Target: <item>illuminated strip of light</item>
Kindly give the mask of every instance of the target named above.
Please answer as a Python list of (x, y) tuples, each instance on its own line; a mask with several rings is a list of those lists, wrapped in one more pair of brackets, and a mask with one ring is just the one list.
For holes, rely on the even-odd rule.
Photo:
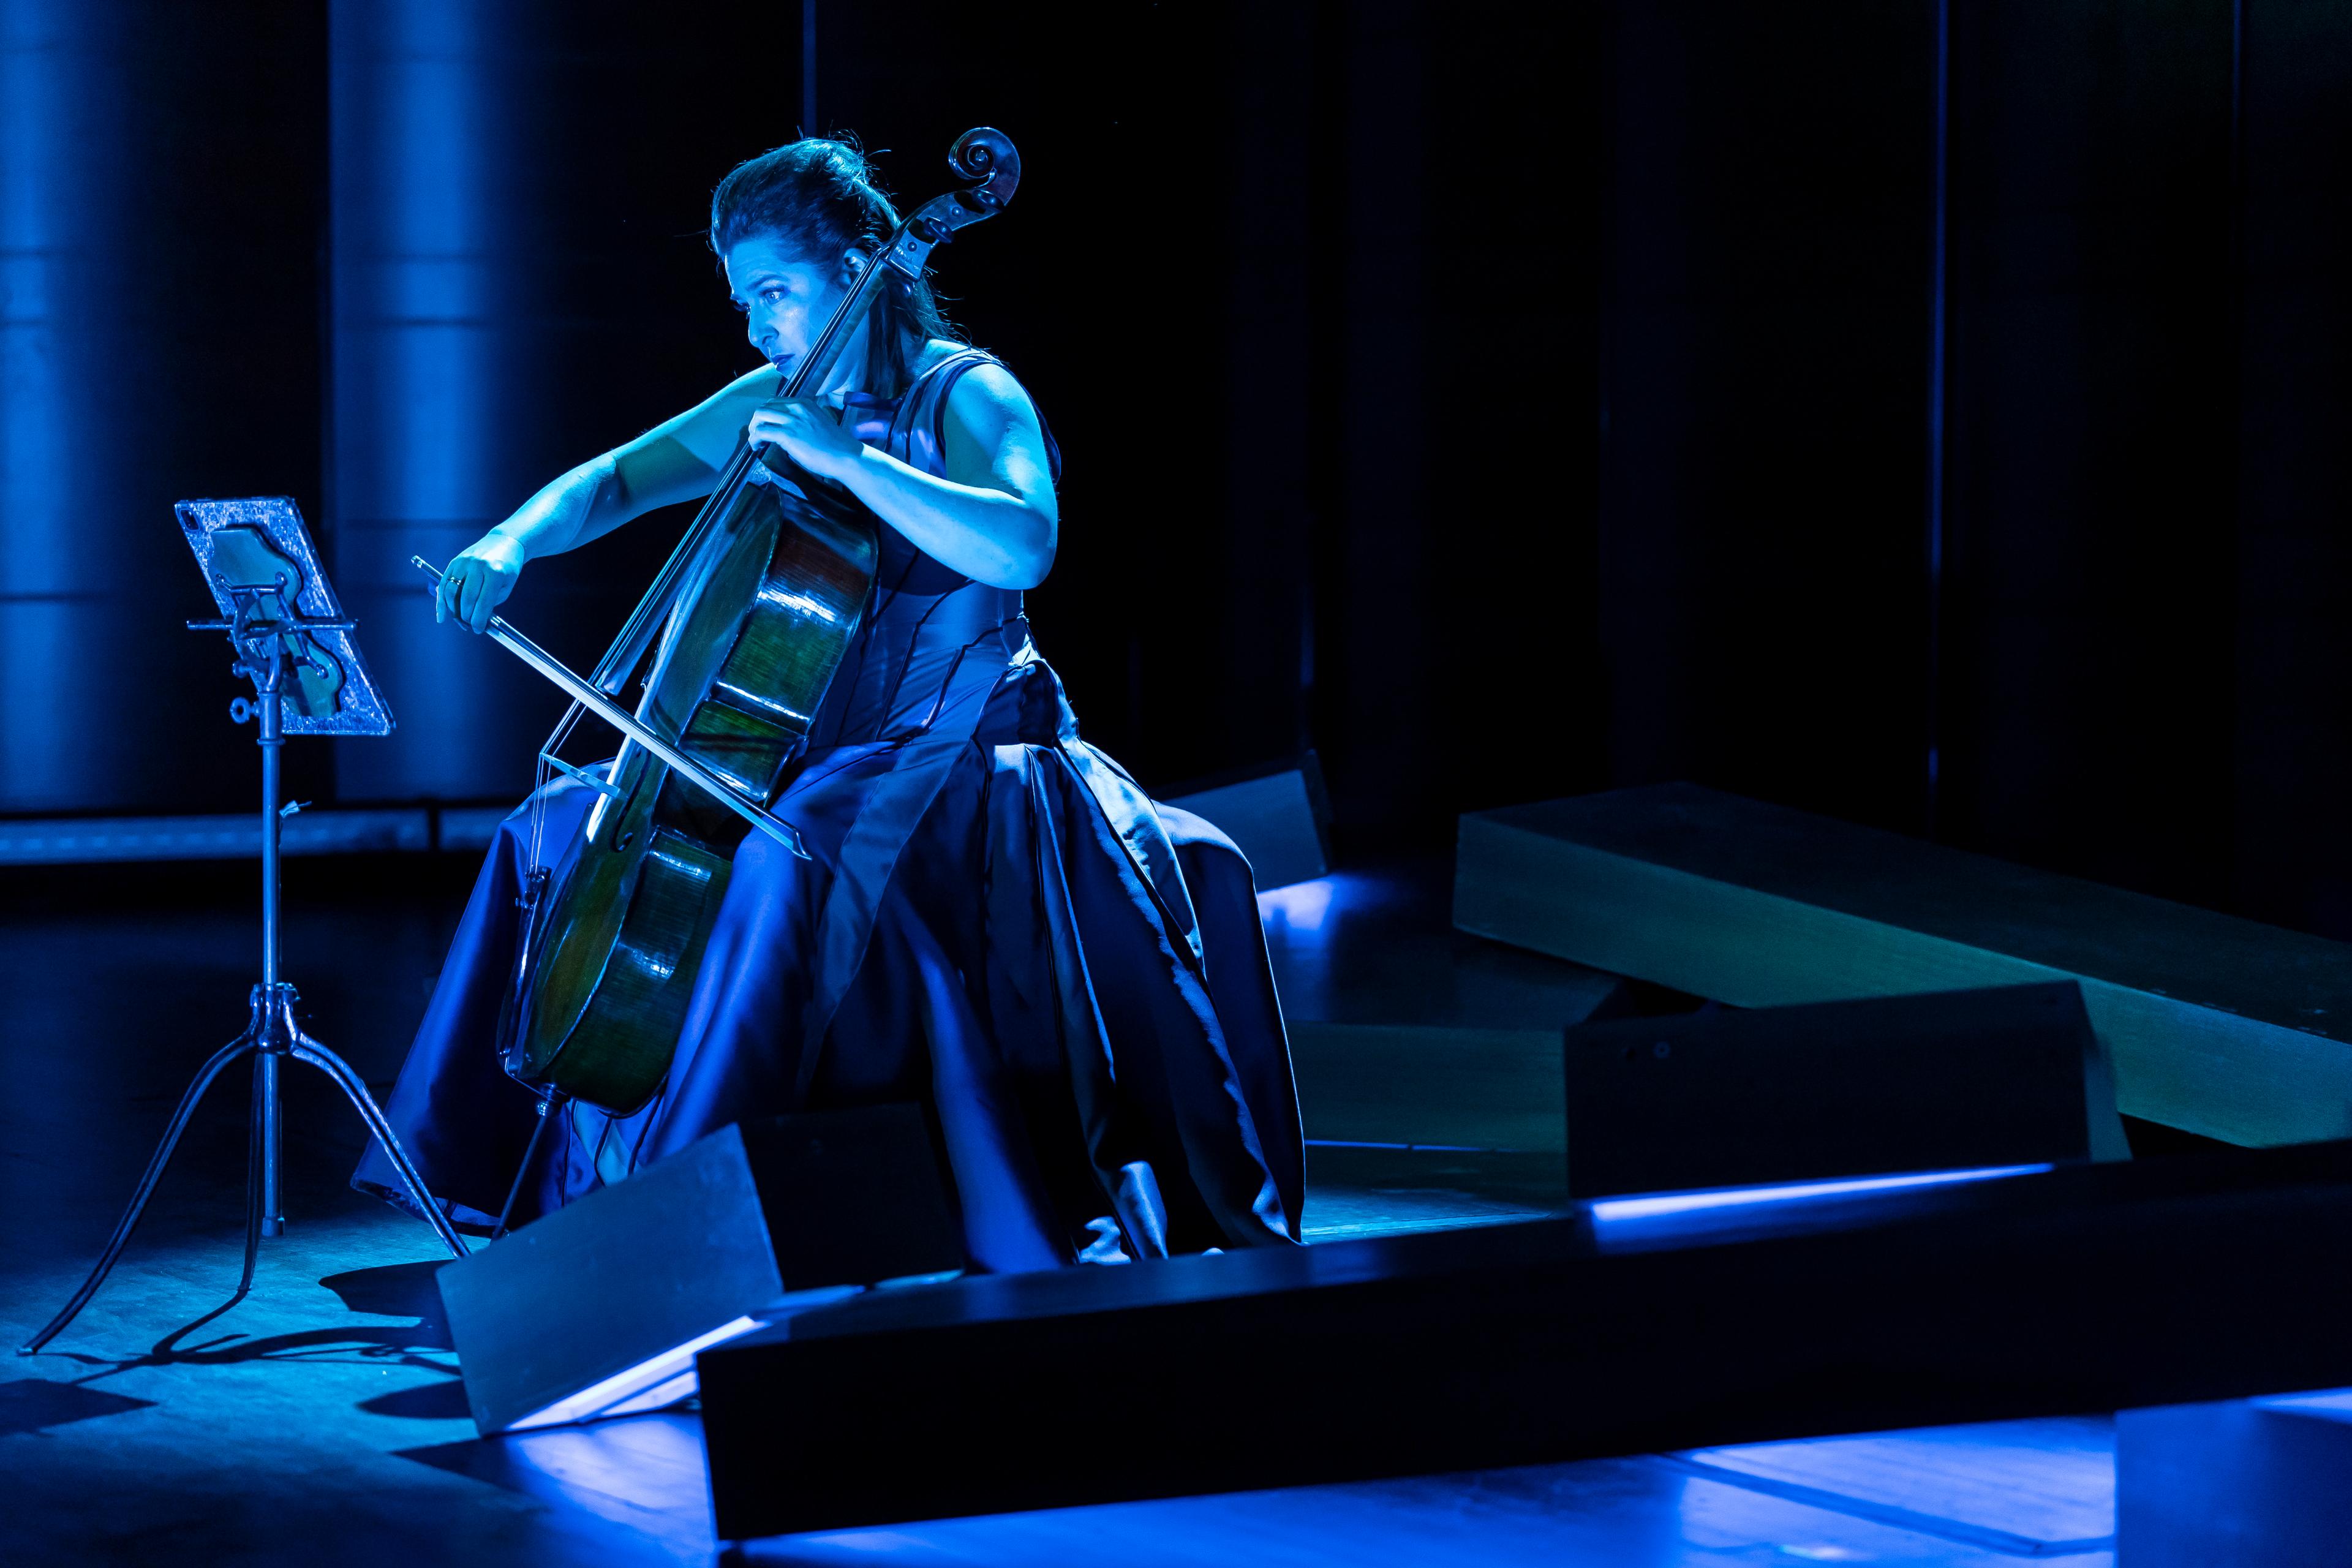
[(607, 1407), (597, 1414), (601, 1416), (614, 1417), (659, 1410), (698, 1393), (698, 1375), (696, 1368), (690, 1366), (675, 1376)]
[(777, 589), (772, 584), (763, 584), (757, 595), (764, 603), (816, 618), (829, 624), (838, 624), (838, 616), (830, 606), (808, 595)]
[(1782, 1185), (1728, 1189), (1596, 1201), (1589, 1208), (1594, 1221), (1606, 1224), (1691, 1212), (1990, 1180), (2051, 1171), (2053, 1165), (2042, 1163), (1918, 1173)]
[[(754, 691), (722, 679), (716, 684), (716, 691), (732, 706), (751, 714), (787, 721), (805, 728), (812, 722), (811, 718), (777, 700), (774, 693)], [(751, 786), (746, 784), (747, 792), (751, 792)]]
[(656, 846), (646, 850), (648, 857), (673, 872), (698, 882), (709, 881), (713, 874), (710, 867), (698, 861), (687, 859), (662, 848)]
[(758, 1319), (743, 1316), (604, 1379), (509, 1425), (508, 1430), (523, 1430), (583, 1420), (609, 1411), (644, 1391), (691, 1372), (694, 1355), (701, 1350), (761, 1326)]

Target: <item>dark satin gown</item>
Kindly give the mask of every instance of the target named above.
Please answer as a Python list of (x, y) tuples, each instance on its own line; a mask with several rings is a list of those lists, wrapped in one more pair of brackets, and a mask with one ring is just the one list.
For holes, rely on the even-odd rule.
[[(798, 1110), (910, 1100), (929, 1106), (974, 1267), (998, 1271), (1297, 1240), (1304, 1161), (1292, 1072), (1247, 865), (1227, 838), (1202, 819), (1150, 801), (1117, 763), (1082, 741), (1058, 679), (1032, 643), (1019, 592), (969, 582), (885, 527), (876, 598), (818, 715), (811, 744), (773, 808), (801, 832), (814, 859), (800, 861), (761, 834), (744, 838), (703, 961), (667, 1083), (648, 1107), (625, 1119), (574, 1106), (551, 1124), (521, 1187), (512, 1223), (520, 1224), (738, 1120)], [(500, 827), (386, 1110), (429, 1186), (459, 1223), (487, 1224), (503, 1202), (534, 1127), (534, 1097), (500, 1073), (495, 1034), (518, 937), (517, 893), (530, 865), (530, 802)], [(900, 399), (851, 398), (860, 437), (925, 471), (942, 474), (940, 419), (954, 380), (989, 356), (967, 350), (927, 370)], [(564, 780), (541, 790), (541, 855), (556, 864), (574, 847), (593, 792)], [(388, 1163), (373, 1145), (354, 1178), (359, 1187), (404, 1205)]]

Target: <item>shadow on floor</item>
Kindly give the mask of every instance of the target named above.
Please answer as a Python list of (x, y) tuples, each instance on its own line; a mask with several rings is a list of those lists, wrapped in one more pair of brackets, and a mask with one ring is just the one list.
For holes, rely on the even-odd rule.
[(349, 1310), (375, 1316), (414, 1318), (415, 1325), (406, 1331), (411, 1347), (453, 1350), (436, 1276), (449, 1259), (433, 1258), (420, 1261), (361, 1268), (326, 1276), (318, 1282), (336, 1294)]
[[(449, 1364), (425, 1352), (451, 1351), (451, 1341), (436, 1302), (432, 1315), (404, 1325), (341, 1324), (259, 1336), (228, 1333), (188, 1346), (179, 1342), (244, 1300), (247, 1293), (238, 1290), (223, 1302), (164, 1335), (142, 1355), (110, 1359), (71, 1351), (48, 1352), (93, 1369), (89, 1374), (63, 1386), (81, 1387), (100, 1379), (153, 1368), (229, 1365), (263, 1361), (378, 1364), (443, 1373), (451, 1371)], [(410, 1315), (400, 1308), (356, 1306), (358, 1299), (383, 1300), (385, 1292), (405, 1289), (415, 1270), (436, 1265), (400, 1264), (330, 1276), (320, 1282), (344, 1294), (346, 1306), (381, 1315)], [(392, 1283), (349, 1284), (366, 1276), (395, 1276)], [(457, 1415), (465, 1415), (463, 1397), (458, 1398)], [(424, 1389), (404, 1391), (411, 1396), (423, 1397)], [(404, 1409), (387, 1414), (426, 1414)]]
[(25, 1379), (0, 1384), (0, 1436), (42, 1431), (84, 1420), (151, 1406), (154, 1402), (85, 1387), (80, 1383), (60, 1383), (39, 1379)]

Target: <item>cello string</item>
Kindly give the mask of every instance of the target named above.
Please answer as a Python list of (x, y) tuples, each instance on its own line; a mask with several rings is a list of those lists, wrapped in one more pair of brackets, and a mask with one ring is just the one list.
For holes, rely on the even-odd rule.
[[(950, 152), (950, 161), (961, 174), (986, 174), (982, 188), (941, 196), (897, 227), (886, 250), (873, 259), (889, 263), (859, 268), (863, 275), (824, 325), (814, 351), (804, 355), (782, 391), (785, 396), (804, 395), (804, 388), (829, 372), (867, 315), (885, 316), (884, 285), (898, 282), (895, 272), (919, 279), (932, 247), (965, 225), (993, 215), (1010, 195), (1020, 168), (1009, 141), (985, 128), (965, 132)], [(617, 668), (625, 645), (633, 666), (646, 651), (643, 642), (658, 636), (654, 622), (680, 616), (676, 592), (700, 593), (678, 581), (740, 499), (742, 485), (764, 459), (745, 441), (712, 496), (624, 629), (623, 642), (606, 654), (615, 696), (628, 673)], [(583, 708), (575, 700), (535, 761), (529, 848), (535, 884), (541, 881), (547, 803), (555, 771), (569, 771), (557, 753), (572, 735)], [(859, 646), (858, 674), (861, 680), (882, 616), (894, 606), (916, 562), (911, 558), (866, 626)], [(956, 652), (923, 726), (929, 729), (970, 649), (991, 635), (985, 632)], [(627, 1152), (634, 1167), (659, 1111), (638, 1118)], [(895, 705), (912, 669), (904, 660), (889, 679), (885, 706)], [(623, 1119), (605, 1113), (600, 1120), (599, 1143), (624, 1132)], [(915, 629), (919, 636), (947, 595), (926, 605)], [(816, 783), (861, 760), (854, 755), (819, 773)], [(585, 1130), (575, 1121), (565, 1144), (567, 1169), (571, 1147)], [(919, 730), (888, 742), (894, 752), (921, 733)], [(606, 688), (608, 669), (600, 665), (594, 684)], [(611, 711), (594, 697), (588, 698), (594, 712)]]
[[(654, 583), (629, 616), (621, 634), (591, 677), (602, 687), (622, 651), (641, 642), (652, 620), (668, 616), (676, 607), (672, 598), (722, 518), (730, 512), (762, 454), (746, 439), (740, 437), (716, 486)], [(882, 300), (891, 269), (869, 264), (859, 268), (857, 279), (821, 329), (816, 342), (789, 376), (780, 373), (777, 396), (798, 397), (810, 382), (828, 374), (865, 318), (874, 315)], [(543, 760), (535, 765), (530, 851), (533, 867), (538, 866), (543, 834), (543, 803), (540, 795), (551, 773)], [(575, 701), (541, 752), (556, 752), (582, 711)]]
[[(715, 488), (648, 591), (628, 618), (620, 636), (599, 662), (590, 679), (601, 687), (619, 672), (616, 667), (625, 649), (634, 662), (650, 644), (652, 622), (667, 615), (689, 569), (721, 518), (730, 510), (759, 456), (757, 449), (740, 441)], [(867, 266), (824, 325), (815, 343), (789, 377), (780, 374), (776, 396), (799, 397), (808, 382), (828, 374), (856, 328), (856, 317), (869, 312), (879, 296), (888, 268)]]
[(558, 753), (585, 710), (575, 700), (551, 732), (535, 762), (533, 788), (530, 799), (530, 821), (527, 867), (533, 871), (544, 868), (542, 858), (547, 787), (553, 773), (545, 757)]

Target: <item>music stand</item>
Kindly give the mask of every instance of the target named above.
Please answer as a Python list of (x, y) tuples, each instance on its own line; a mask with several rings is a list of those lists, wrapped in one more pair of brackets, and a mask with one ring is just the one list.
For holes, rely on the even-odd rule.
[(233, 671), (253, 681), (257, 700), (236, 698), (229, 710), (236, 723), (257, 718), (262, 763), (263, 953), (261, 980), (250, 992), (250, 1020), (243, 1034), (207, 1060), (184, 1094), (128, 1206), (90, 1274), (63, 1310), (18, 1351), (33, 1354), (72, 1321), (100, 1289), (135, 1228), (197, 1104), (220, 1073), (244, 1055), (254, 1057), (254, 1087), (248, 1142), (247, 1222), (242, 1276), (233, 1302), (251, 1289), (260, 1237), (282, 1234), (280, 1060), (289, 1057), (318, 1068), (338, 1084), (384, 1150), (415, 1205), (456, 1258), (470, 1252), (429, 1192), (359, 1075), (337, 1055), (302, 1031), (295, 1017), (296, 990), (279, 976), (279, 824), (301, 806), (280, 806), (280, 753), (284, 734), (385, 735), (394, 728), (391, 715), (351, 635), (355, 623), (342, 613), (293, 502), (286, 497), (178, 502), (177, 517), (224, 618), (186, 623), (190, 629), (226, 631), (238, 657)]

